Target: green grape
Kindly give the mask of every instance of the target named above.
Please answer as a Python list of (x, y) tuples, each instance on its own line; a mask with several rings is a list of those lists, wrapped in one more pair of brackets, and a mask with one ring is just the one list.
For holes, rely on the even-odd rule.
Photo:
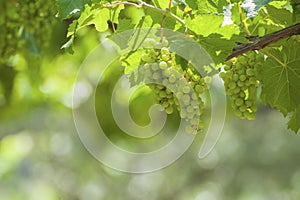
[(182, 89), (183, 93), (189, 93), (190, 91), (190, 87), (188, 86), (184, 86)]
[(240, 106), (244, 103), (244, 100), (239, 98), (235, 100), (235, 105)]
[(167, 96), (166, 92), (162, 90), (162, 91), (159, 92), (159, 97), (163, 98), (167, 97)]
[(203, 93), (204, 89), (201, 85), (197, 84), (196, 86), (195, 84), (195, 91), (200, 94)]
[(173, 107), (169, 106), (171, 107), (167, 107), (166, 110), (167, 115), (168, 114), (172, 114), (174, 111)]
[[(211, 77), (206, 77), (204, 78), (195, 72), (195, 70), (191, 64), (184, 68), (180, 65), (176, 64), (174, 53), (170, 52), (168, 45), (168, 41), (164, 39), (163, 42), (157, 42), (152, 39), (145, 39), (144, 44), (145, 47), (141, 56), (141, 68), (140, 66), (138, 72), (139, 79), (144, 80), (155, 95), (156, 102), (160, 104), (165, 110), (167, 114), (173, 114), (175, 107), (179, 113), (181, 118), (188, 122), (188, 126), (185, 128), (190, 132), (196, 132), (202, 128), (203, 128), (203, 122), (200, 127), (200, 119), (202, 112), (201, 110), (204, 108), (204, 104), (199, 95), (203, 93), (207, 88), (207, 84), (211, 82)], [(172, 86), (172, 90), (167, 87)], [(162, 49), (155, 49), (160, 48)], [(162, 84), (155, 84), (160, 83)]]
[(232, 78), (233, 82), (234, 80), (235, 82), (239, 80), (239, 76), (236, 74), (234, 74)]
[(250, 68), (246, 70), (246, 75), (249, 76), (254, 76), (255, 74), (255, 70)]
[(154, 72), (152, 75), (153, 79), (155, 80), (159, 80), (160, 78), (160, 73), (158, 72)]
[(194, 110), (194, 109), (192, 106), (188, 106), (186, 110), (187, 110), (188, 113), (192, 113)]
[(162, 74), (163, 74), (163, 76), (167, 77), (171, 76), (172, 72), (172, 69), (170, 68), (168, 68), (164, 70)]
[(156, 40), (152, 38), (146, 38), (143, 43), (143, 45), (147, 48), (154, 48), (156, 44)]
[(156, 63), (153, 63), (150, 65), (152, 70), (155, 71), (157, 71), (159, 68), (161, 66)]
[(246, 84), (244, 82), (239, 80), (238, 82), (237, 80), (237, 85), (240, 87), (242, 87)]
[(189, 104), (190, 100), (190, 96), (186, 94), (187, 95), (183, 95), (182, 98), (183, 102), (187, 104)]
[(225, 89), (228, 96), (232, 102), (232, 107), (234, 111), (235, 115), (241, 118), (246, 118), (250, 120), (255, 119), (255, 113), (257, 110), (256, 101), (256, 97), (257, 89), (259, 82), (256, 76), (257, 74), (257, 69), (260, 65), (262, 63), (263, 59), (261, 55), (255, 52), (250, 52), (230, 61), (224, 68), (225, 72), (221, 72), (220, 76), (223, 80), (225, 85)]
[(163, 59), (161, 60), (168, 61), (170, 59), (169, 55), (163, 54), (162, 54), (161, 58)]
[(244, 81), (248, 78), (246, 76), (242, 74), (241, 76), (240, 74), (239, 80), (243, 82)]
[(165, 61), (161, 61), (159, 64), (159, 68), (160, 66), (163, 70), (164, 69), (168, 67), (168, 65)]
[(141, 55), (141, 59), (145, 62), (147, 62), (149, 58), (149, 55), (145, 53)]
[(228, 84), (228, 88), (231, 89), (235, 89), (237, 85), (236, 84), (235, 82), (231, 82)]
[(169, 78), (169, 82), (171, 83), (175, 83), (177, 79), (174, 75), (171, 75)]
[(162, 49), (161, 47), (161, 52), (164, 56), (164, 54), (169, 54), (170, 52), (168, 48), (167, 47), (163, 47)]

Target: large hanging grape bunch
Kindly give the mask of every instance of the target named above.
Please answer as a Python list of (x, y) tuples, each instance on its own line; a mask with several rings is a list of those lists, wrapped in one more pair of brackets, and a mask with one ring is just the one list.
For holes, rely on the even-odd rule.
[(251, 120), (255, 119), (256, 115), (257, 107), (256, 100), (257, 92), (257, 88), (259, 84), (257, 77), (257, 71), (258, 67), (262, 64), (263, 60), (263, 56), (255, 51), (253, 51), (233, 59), (224, 67), (224, 72), (220, 72), (220, 77), (223, 79), (225, 86), (226, 93), (231, 100), (233, 109), (235, 114), (239, 117), (243, 119), (245, 118)]
[(151, 89), (155, 95), (157, 103), (163, 106), (167, 114), (172, 114), (175, 110), (175, 109), (179, 111), (181, 118), (185, 120), (188, 124), (185, 128), (186, 131), (191, 133), (199, 131), (203, 126), (203, 122), (199, 121), (205, 105), (199, 95), (203, 93), (207, 88), (205, 80), (196, 72), (191, 64), (188, 64), (185, 68), (175, 63), (175, 53), (171, 53), (168, 44), (168, 40), (163, 40), (162, 42), (158, 42), (154, 39), (148, 38), (144, 41), (145, 45), (144, 52), (141, 57), (140, 65), (138, 68), (138, 73), (139, 79), (144, 81)]
[(44, 46), (48, 44), (51, 34), (54, 20), (55, 16), (55, 4), (50, 4), (45, 0), (17, 0), (11, 1), (7, 0), (5, 1), (1, 1), (0, 6), (0, 31), (5, 34), (1, 34), (0, 42), (0, 48), (1, 60), (5, 62), (10, 56), (15, 54), (18, 51), (25, 45), (30, 46), (34, 42), (40, 46)]

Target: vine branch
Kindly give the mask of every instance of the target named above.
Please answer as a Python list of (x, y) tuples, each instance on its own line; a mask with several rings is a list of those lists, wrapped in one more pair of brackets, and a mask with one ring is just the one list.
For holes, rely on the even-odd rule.
[(267, 46), (280, 40), (291, 36), (300, 34), (300, 23), (298, 23), (294, 25), (275, 32), (268, 34), (264, 36), (255, 38), (251, 43), (241, 44), (234, 48), (234, 52), (229, 56), (226, 59), (226, 61), (243, 54), (244, 53), (254, 50), (258, 50), (262, 49)]
[(180, 23), (185, 26), (185, 21), (181, 19), (181, 18), (174, 14), (169, 11), (169, 9), (164, 10), (156, 7), (145, 2), (141, 0), (138, 0), (138, 3), (123, 1), (113, 3), (109, 4), (104, 4), (103, 7), (109, 8), (118, 6), (119, 5), (128, 5), (133, 6), (140, 9), (143, 8), (147, 8), (159, 13), (163, 14), (171, 18), (172, 18)]

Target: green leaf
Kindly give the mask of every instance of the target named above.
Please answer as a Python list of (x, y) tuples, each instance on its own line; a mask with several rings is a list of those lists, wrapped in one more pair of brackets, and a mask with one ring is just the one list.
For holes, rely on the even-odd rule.
[(160, 8), (164, 10), (168, 8), (169, 6), (169, 0), (153, 0), (153, 2), (155, 6)]
[(186, 18), (186, 25), (187, 27), (198, 35), (202, 35), (202, 36), (206, 37), (212, 34), (216, 34), (217, 33), (223, 35), (224, 37), (229, 39), (232, 35), (237, 34), (239, 34), (239, 28), (233, 25), (228, 25), (222, 26), (223, 22), (223, 16), (220, 16), (212, 14), (206, 14), (204, 15), (199, 15), (194, 18), (189, 18), (191, 17)]
[(293, 21), (295, 22), (299, 22), (300, 20), (300, 2), (297, 0), (292, 0), (291, 3), (293, 10)]
[(170, 43), (170, 48), (171, 52), (175, 52), (176, 54), (180, 56), (185, 55), (184, 58), (186, 61), (190, 61), (193, 65), (197, 64), (199, 66), (195, 66), (199, 73), (203, 75), (207, 74), (205, 70), (204, 71), (204, 66), (209, 66), (213, 64), (211, 59), (208, 53), (204, 48), (199, 45), (195, 44), (193, 40), (174, 39), (174, 40), (169, 41)]
[(91, 1), (89, 0), (55, 0), (57, 1), (58, 11), (58, 15), (61, 19), (65, 19), (70, 17), (74, 14), (78, 12), (83, 10), (85, 5), (91, 3)]
[(245, 38), (234, 36), (232, 38), (228, 39), (224, 39), (222, 35), (218, 34), (212, 34), (206, 37), (201, 37), (200, 39), (200, 43), (202, 46), (210, 55), (216, 64), (217, 63), (222, 63), (232, 52), (233, 47), (236, 46), (235, 40), (236, 41), (241, 42), (246, 39)]
[(136, 26), (133, 24), (131, 19), (120, 19), (119, 22), (118, 29), (117, 27), (117, 32), (121, 32), (132, 29)]
[(60, 48), (63, 49), (67, 52), (71, 54), (75, 53), (74, 52), (73, 47), (74, 39), (74, 35), (72, 35), (72, 37)]
[(102, 9), (101, 9), (96, 13), (95, 14), (95, 15), (94, 19), (90, 22), (93, 24), (95, 24), (95, 27), (97, 31), (102, 32), (106, 31), (108, 29), (108, 25), (107, 22), (110, 18), (110, 10), (106, 8)]
[(21, 37), (24, 41), (25, 39), (26, 45), (26, 49), (31, 53), (37, 56), (41, 55), (40, 54), (40, 47), (36, 40), (35, 36), (30, 33), (27, 31), (23, 31)]
[(162, 13), (160, 13), (151, 9), (146, 9), (145, 12), (145, 14), (150, 16), (151, 17), (154, 24), (161, 24), (164, 18), (163, 26), (164, 28), (173, 29), (174, 29), (174, 28), (176, 24), (176, 20), (169, 17), (165, 17), (165, 20), (164, 17), (165, 15)]
[(274, 22), (278, 24), (280, 24), (287, 25), (292, 23), (292, 21), (293, 17), (291, 12), (285, 9), (280, 9), (275, 7), (271, 5), (267, 5), (269, 6), (266, 6), (269, 16), (270, 19)]
[(66, 38), (67, 36), (67, 38), (71, 36), (76, 32), (78, 25), (78, 20), (73, 20), (73, 22), (69, 25), (68, 30)]
[(259, 70), (259, 74), (262, 84), (262, 90), (261, 97), (264, 102), (269, 104), (273, 107), (277, 108), (285, 115), (293, 111), (297, 108), (300, 103), (300, 95), (299, 91), (300, 85), (300, 47), (299, 43), (296, 39), (296, 37), (292, 37), (294, 38), (287, 39), (283, 46), (281, 50), (278, 49), (269, 51), (267, 60), (263, 64), (263, 65)]
[(295, 132), (296, 134), (299, 131), (300, 127), (300, 104), (297, 109), (293, 112), (293, 114), (290, 119), (288, 123), (288, 128)]
[(92, 20), (95, 18), (94, 15), (96, 12), (96, 10), (92, 10), (92, 8), (88, 6), (88, 7), (85, 8), (85, 9), (80, 16), (78, 20), (78, 29), (79, 29), (85, 26), (92, 24)]
[(191, 8), (194, 10), (198, 8), (198, 6), (197, 1), (193, 0), (185, 0), (186, 4)]
[(114, 23), (119, 23), (119, 18), (120, 12), (124, 9), (124, 5), (120, 5), (116, 7), (111, 10), (110, 16), (110, 20)]
[(223, 11), (223, 7), (229, 4), (228, 3), (226, 0), (205, 0), (207, 1), (201, 0), (196, 0), (198, 1), (192, 0), (186, 0), (186, 2), (189, 6), (190, 7), (194, 10), (198, 10), (199, 13), (216, 13), (214, 12), (222, 13)]

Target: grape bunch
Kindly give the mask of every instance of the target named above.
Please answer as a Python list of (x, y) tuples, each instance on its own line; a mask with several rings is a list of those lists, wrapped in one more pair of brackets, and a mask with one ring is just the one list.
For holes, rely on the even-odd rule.
[(52, 31), (52, 28), (55, 21), (55, 15), (56, 9), (54, 4), (49, 2), (45, 0), (16, 0), (14, 1), (5, 1), (1, 2), (0, 12), (2, 13), (0, 17), (0, 32), (3, 34), (0, 34), (0, 40), (1, 42), (0, 47), (1, 61), (4, 62), (8, 60), (10, 56), (15, 54), (23, 48), (27, 41), (29, 47), (34, 41), (40, 46), (46, 46), (49, 42)]
[(228, 64), (224, 68), (224, 72), (220, 72), (220, 77), (223, 79), (226, 93), (229, 97), (231, 99), (232, 105), (235, 115), (243, 119), (245, 118), (249, 120), (252, 120), (256, 118), (257, 105), (256, 101), (257, 93), (257, 88), (259, 84), (257, 77), (257, 70), (263, 61), (263, 56), (255, 51), (253, 51), (236, 58), (230, 60)]
[(151, 89), (154, 92), (157, 103), (163, 106), (167, 114), (172, 114), (176, 109), (179, 111), (181, 118), (185, 120), (189, 124), (184, 128), (188, 132), (195, 132), (203, 128), (203, 122), (200, 121), (200, 116), (204, 108), (204, 104), (199, 95), (203, 93), (207, 88), (205, 81), (198, 73), (196, 73), (192, 65), (190, 64), (184, 69), (175, 62), (175, 54), (170, 52), (167, 39), (162, 42), (156, 42), (156, 40), (148, 37), (145, 41), (144, 53), (141, 56), (141, 62), (138, 71), (138, 75)]

